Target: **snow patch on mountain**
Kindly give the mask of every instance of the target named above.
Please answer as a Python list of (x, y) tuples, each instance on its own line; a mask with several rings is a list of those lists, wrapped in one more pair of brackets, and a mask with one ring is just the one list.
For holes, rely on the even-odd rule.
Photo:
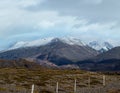
[(52, 37), (50, 38), (38, 39), (39, 40), (29, 41), (22, 41), (18, 42), (11, 47), (10, 49), (14, 49), (19, 48), (26, 47), (39, 46), (49, 44), (47, 43), (51, 42), (51, 40), (55, 38)]
[[(38, 39), (39, 40), (29, 41), (21, 41), (16, 43), (10, 48), (9, 49), (9, 50), (14, 49), (26, 47), (30, 47), (37, 46), (45, 45), (52, 42), (56, 40), (59, 40), (62, 42), (66, 43), (70, 45), (74, 45), (85, 46), (85, 44), (80, 41), (82, 40), (72, 37), (67, 37), (59, 38), (49, 37), (51, 38)], [(56, 41), (56, 42), (57, 42), (58, 41)]]
[(96, 50), (100, 51), (104, 52), (102, 51), (107, 51), (113, 48), (113, 45), (108, 42), (101, 42), (97, 41), (93, 41), (89, 43), (88, 46), (89, 46)]
[(62, 41), (70, 45), (74, 45), (85, 46), (85, 45), (81, 40), (74, 37), (65, 37), (60, 39), (62, 40)]

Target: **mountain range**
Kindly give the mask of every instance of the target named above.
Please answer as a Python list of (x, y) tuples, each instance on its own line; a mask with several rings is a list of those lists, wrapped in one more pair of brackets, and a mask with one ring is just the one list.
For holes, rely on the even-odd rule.
[[(86, 46), (87, 45), (92, 48), (98, 51), (102, 51), (103, 49), (103, 52), (107, 51), (113, 48), (113, 45), (108, 42), (104, 41), (106, 42), (92, 41), (87, 44), (84, 43), (84, 42), (77, 38), (73, 37), (64, 37), (62, 38), (57, 38), (60, 40), (65, 43), (70, 44), (68, 45), (73, 45)], [(56, 39), (53, 37), (49, 37), (51, 38), (45, 38), (32, 41), (21, 41), (17, 42), (10, 47), (9, 46), (8, 50), (20, 48), (26, 47), (39, 46), (45, 45), (51, 42), (52, 42), (52, 40)]]
[(89, 42), (88, 46), (89, 46), (100, 52), (105, 52), (113, 48), (113, 45), (108, 42), (103, 42), (95, 41), (91, 41), (93, 42)]
[(106, 52), (98, 54), (98, 55), (91, 59), (87, 60), (81, 61), (77, 63), (81, 69), (83, 69), (95, 71), (120, 71), (120, 47), (116, 47)]
[[(47, 39), (34, 40), (36, 41), (28, 42), (18, 42), (11, 47), (9, 49), (5, 51), (0, 53), (0, 59), (5, 60), (13, 60), (24, 59), (28, 61), (37, 63), (39, 65), (50, 67), (55, 67), (68, 68), (66, 67), (74, 68), (78, 68), (86, 70), (99, 71), (116, 71), (120, 70), (119, 65), (120, 67), (120, 47), (116, 47), (114, 48), (110, 43), (106, 42), (99, 44), (99, 43), (95, 41), (91, 42), (88, 44), (83, 43), (80, 39), (72, 38), (45, 38)], [(105, 50), (101, 52), (100, 49), (104, 49)]]

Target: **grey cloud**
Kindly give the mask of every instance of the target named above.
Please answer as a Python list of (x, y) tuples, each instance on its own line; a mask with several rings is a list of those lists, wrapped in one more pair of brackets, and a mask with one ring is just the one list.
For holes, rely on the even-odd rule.
[[(22, 1), (16, 0), (1, 0), (0, 3), (0, 43), (1, 43), (0, 47), (5, 47), (10, 41), (10, 43), (15, 40), (19, 40), (23, 39), (26, 40), (27, 38), (31, 40), (32, 39), (30, 38), (35, 39), (34, 37), (45, 37), (54, 36), (59, 35), (57, 36), (72, 35), (77, 36), (82, 38), (83, 37), (86, 41), (89, 40), (98, 38), (99, 40), (104, 39), (108, 39), (112, 41), (119, 41), (120, 39), (119, 34), (120, 36), (120, 11), (119, 13), (120, 7), (120, 0), (20, 0)], [(6, 39), (7, 37), (12, 39)]]
[(108, 21), (106, 22), (113, 21), (120, 21), (120, 11), (119, 13), (120, 7), (120, 0), (51, 0), (49, 1), (49, 0), (40, 5), (35, 6), (27, 7), (27, 9), (32, 11), (32, 10), (36, 11), (45, 10), (50, 10), (59, 11), (61, 15), (66, 15), (79, 16), (79, 17), (91, 20), (93, 22), (99, 21), (100, 22), (104, 22)]

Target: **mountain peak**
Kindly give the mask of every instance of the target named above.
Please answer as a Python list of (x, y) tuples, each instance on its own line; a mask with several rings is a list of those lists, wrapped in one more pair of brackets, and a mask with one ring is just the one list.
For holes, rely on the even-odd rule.
[(61, 42), (71, 45), (75, 45), (84, 46), (84, 45), (81, 41), (80, 39), (75, 38), (71, 37), (67, 37), (59, 38), (49, 37), (51, 38), (38, 39), (39, 40), (27, 41), (22, 41), (15, 43), (11, 48), (10, 46), (9, 50), (14, 49), (26, 47), (40, 46), (45, 45), (51, 43), (60, 41)]
[(107, 51), (113, 48), (113, 45), (108, 42), (104, 41), (106, 42), (93, 41), (91, 43), (90, 41), (88, 45), (96, 50), (100, 51), (104, 52), (102, 51)]
[(14, 49), (25, 47), (39, 46), (48, 44), (48, 43), (55, 38), (51, 37), (49, 38), (45, 38), (31, 41), (20, 41), (16, 43), (11, 47), (10, 46), (9, 50)]
[(60, 38), (55, 38), (50, 41), (52, 42), (57, 42), (61, 41)]
[(85, 45), (80, 39), (73, 37), (65, 37), (61, 39), (62, 41), (68, 43), (66, 44), (74, 45), (85, 46)]

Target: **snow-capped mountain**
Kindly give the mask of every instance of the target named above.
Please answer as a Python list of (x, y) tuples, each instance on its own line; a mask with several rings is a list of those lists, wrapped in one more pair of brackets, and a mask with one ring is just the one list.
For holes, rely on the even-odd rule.
[(108, 42), (101, 42), (97, 41), (93, 41), (91, 42), (87, 45), (95, 49), (96, 50), (100, 51), (101, 52), (107, 51), (113, 48), (113, 45)]
[[(30, 43), (31, 46), (31, 43), (29, 42), (25, 43), (18, 43), (16, 44), (20, 46), (17, 46), (17, 49), (13, 49), (12, 47), (12, 49), (2, 53), (0, 53), (0, 59), (4, 59), (11, 60), (22, 58), (26, 59), (27, 58), (32, 58), (37, 60), (37, 59), (46, 61), (46, 60), (50, 62), (54, 62), (53, 63), (58, 65), (67, 64), (80, 61), (87, 59), (92, 58), (97, 55), (98, 55), (98, 52), (90, 47), (86, 45), (82, 44), (80, 40), (72, 38), (73, 39), (69, 38), (67, 39), (61, 38), (63, 39), (57, 38), (52, 39), (49, 43), (48, 41), (46, 45), (46, 42), (44, 43), (45, 45), (37, 46), (39, 47), (34, 47), (33, 44), (32, 45), (33, 47), (28, 47), (28, 44)], [(25, 47), (26, 48), (21, 48), (21, 47)], [(23, 46), (20, 45), (22, 44)], [(32, 40), (31, 42), (33, 42)], [(41, 44), (43, 44), (42, 42)], [(14, 48), (16, 48), (15, 46)]]
[(51, 38), (37, 39), (39, 40), (29, 41), (22, 41), (15, 43), (11, 48), (10, 46), (9, 50), (14, 49), (20, 48), (27, 47), (40, 46), (48, 44), (56, 40), (59, 40), (70, 45), (74, 45), (85, 46), (85, 44), (81, 42), (81, 40), (73, 37), (69, 37), (59, 38), (49, 37)]
[[(20, 48), (27, 47), (40, 46), (48, 44), (53, 42), (57, 42), (58, 40), (64, 43), (71, 45), (72, 45), (86, 46), (88, 44), (83, 43), (80, 39), (73, 37), (65, 37), (61, 38), (49, 37), (51, 38), (46, 38), (30, 41), (21, 41), (16, 43), (11, 47), (7, 50), (10, 50)], [(107, 51), (113, 48), (113, 45), (108, 42), (103, 42), (95, 41), (91, 41), (93, 42), (89, 42), (88, 46), (93, 48), (94, 49), (98, 51), (103, 52)]]
[(12, 50), (10, 49), (15, 49), (19, 48), (26, 47), (39, 46), (49, 44), (47, 43), (51, 42), (51, 40), (55, 38), (52, 37), (50, 38), (38, 39), (39, 40), (29, 41), (21, 41), (16, 43), (11, 47), (8, 49)]
[(85, 43), (80, 40), (80, 39), (73, 37), (67, 37), (59, 39), (66, 43), (70, 45), (74, 45), (85, 46)]

